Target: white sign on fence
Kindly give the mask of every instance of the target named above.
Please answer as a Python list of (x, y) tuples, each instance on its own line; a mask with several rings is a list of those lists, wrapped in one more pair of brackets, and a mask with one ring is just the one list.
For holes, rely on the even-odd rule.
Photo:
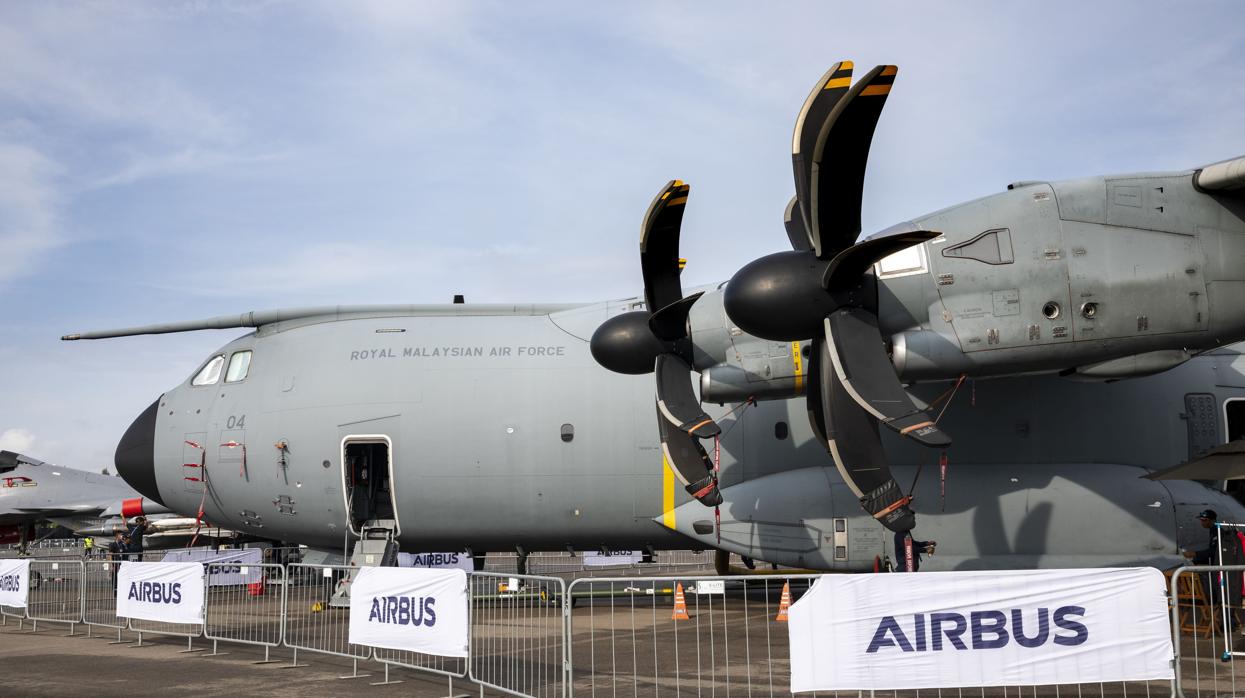
[(349, 643), (452, 657), (467, 657), (469, 640), (468, 585), (466, 572), (460, 569), (438, 569), (365, 567), (360, 570), (352, 583), (349, 622)]
[(118, 570), (116, 596), (116, 616), (174, 623), (202, 624), (204, 604), (204, 566), (199, 563), (176, 562), (172, 563), (136, 562), (123, 562)]
[(791, 691), (874, 690), (1086, 683), (1173, 678), (1173, 650), (1162, 573), (1150, 568), (1130, 569), (951, 572), (823, 576), (790, 610)]
[(29, 559), (0, 559), (0, 605), (21, 608), (25, 608), (27, 604), (27, 596), (29, 580)]
[(623, 550), (625, 551), (610, 551), (606, 552), (586, 551), (583, 555), (583, 566), (606, 566), (629, 565), (639, 563), (642, 558), (642, 551)]
[(163, 562), (190, 562), (215, 563), (209, 581), (211, 586), (229, 586), (255, 583), (262, 580), (262, 568), (258, 567), (262, 561), (262, 549), (255, 548), (215, 551), (210, 548), (195, 548), (186, 550), (171, 550), (166, 553)]
[(423, 553), (398, 553), (398, 566), (410, 568), (445, 569), (461, 569), (468, 573), (474, 571), (473, 558), (465, 552), (455, 553), (446, 553), (427, 552)]

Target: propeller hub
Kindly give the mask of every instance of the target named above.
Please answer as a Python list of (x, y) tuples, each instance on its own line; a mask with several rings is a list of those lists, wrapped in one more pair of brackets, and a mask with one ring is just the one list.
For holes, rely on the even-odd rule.
[(590, 340), (590, 350), (597, 363), (613, 372), (632, 375), (641, 375), (653, 372), (657, 356), (672, 350), (672, 344), (660, 340), (653, 334), (649, 324), (651, 314), (646, 311), (632, 311), (609, 318), (597, 328)]
[(822, 281), (828, 262), (820, 260), (810, 251), (784, 251), (756, 259), (739, 270), (725, 287), (723, 299), (726, 312), (734, 324), (751, 335), (774, 341), (794, 341), (821, 336), (824, 318), (836, 309), (838, 303), (823, 289)]

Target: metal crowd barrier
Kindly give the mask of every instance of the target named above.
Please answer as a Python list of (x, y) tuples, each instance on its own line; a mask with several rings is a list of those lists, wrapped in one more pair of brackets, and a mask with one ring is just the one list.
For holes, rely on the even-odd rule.
[(116, 631), (117, 639), (114, 643), (122, 643), (121, 632), (127, 625), (126, 619), (116, 616), (116, 595), (117, 573), (121, 562), (112, 560), (92, 560), (83, 562), (82, 595), (82, 619), (88, 630), (88, 636), (95, 627), (111, 628)]
[(564, 695), (567, 654), (564, 607), (567, 597), (566, 582), (562, 579), (529, 575), (512, 575), (489, 573), (470, 574), (471, 603), (471, 636), (468, 677), (474, 682), (512, 695), (540, 697)]
[(221, 654), (217, 649), (217, 641), (264, 646), (264, 659), (253, 663), (272, 663), (270, 649), (282, 645), (285, 623), (287, 576), (285, 567), (277, 564), (214, 563), (206, 563), (205, 613), (203, 631), (203, 638), (213, 640), (213, 650), (210, 656)]
[(789, 659), (786, 624), (776, 620), (784, 587), (788, 582), (792, 599), (798, 598), (817, 577), (813, 575), (784, 576), (718, 577), (714, 576), (594, 578), (576, 580), (569, 585), (568, 664), (570, 691), (591, 694), (623, 688), (629, 693), (672, 692), (705, 690), (715, 694), (788, 693)]
[(298, 665), (298, 650), (344, 657), (354, 660), (354, 670), (351, 675), (342, 678), (359, 678), (365, 676), (358, 673), (358, 660), (370, 658), (372, 647), (350, 643), (348, 637), (349, 607), (333, 607), (331, 603), (334, 593), (356, 567), (345, 565), (315, 565), (296, 563), (287, 566), (287, 577), (284, 632), (284, 644), (294, 651), (292, 667)]
[(1179, 568), (1171, 576), (1170, 590), (1172, 631), (1175, 642), (1175, 682), (1173, 695), (1183, 697), (1238, 695), (1245, 693), (1245, 638), (1242, 634), (1245, 612), (1241, 605), (1241, 591), (1245, 583), (1245, 566), (1197, 566)]
[[(449, 680), (466, 677), (483, 687), (512, 695), (540, 698), (596, 693), (745, 695), (789, 692), (790, 674), (787, 625), (778, 619), (784, 588), (793, 603), (818, 579), (818, 575), (696, 576), (581, 578), (568, 583), (557, 577), (482, 572), (470, 573), (470, 650), (466, 660), (382, 649), (349, 643), (349, 607), (332, 605), (333, 593), (354, 568), (342, 565), (205, 563), (205, 623), (201, 626), (117, 618), (114, 577), (119, 561), (33, 559), (28, 609), (0, 607), (2, 619), (67, 623), (116, 629), (119, 641), (123, 629), (142, 634), (187, 637), (190, 652), (194, 636), (221, 642), (263, 646), (267, 662), (270, 649), (284, 644), (295, 652), (291, 666), (298, 666), (298, 650), (352, 659), (355, 671), (341, 678), (359, 678), (358, 660), (376, 659), (383, 665), (387, 684), (391, 665), (444, 676)], [(1007, 696), (1009, 691), (1024, 696), (1245, 696), (1245, 602), (1245, 566), (1180, 568), (1171, 577), (1171, 620), (1175, 646), (1175, 680), (1085, 685), (986, 687), (884, 692), (888, 696)]]
[(69, 624), (69, 635), (74, 635), (74, 627), (82, 621), (82, 581), (84, 570), (82, 560), (49, 560), (31, 559), (29, 567), (29, 584), (26, 613), (26, 617), (33, 622), (33, 627), (37, 631), (39, 621)]

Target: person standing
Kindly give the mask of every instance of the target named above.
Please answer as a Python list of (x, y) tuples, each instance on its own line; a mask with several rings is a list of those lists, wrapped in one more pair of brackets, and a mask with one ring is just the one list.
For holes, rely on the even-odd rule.
[(114, 540), (110, 542), (107, 547), (108, 559), (112, 564), (109, 565), (111, 573), (112, 584), (114, 591), (116, 590), (118, 569), (121, 563), (125, 558), (127, 548), (123, 532), (117, 531), (114, 535)]
[(133, 525), (129, 525), (126, 535), (128, 559), (132, 561), (142, 561), (144, 550), (144, 545), (143, 538), (147, 529), (147, 519), (140, 515), (134, 519)]
[(1215, 564), (1217, 556), (1216, 526), (1218, 513), (1211, 509), (1205, 509), (1198, 514), (1197, 519), (1202, 528), (1208, 531), (1208, 539), (1206, 548), (1199, 550), (1185, 550), (1182, 554), (1187, 558), (1191, 559), (1194, 565), (1208, 565)]
[(916, 541), (910, 531), (895, 532), (895, 551), (897, 563), (896, 570), (902, 572), (918, 572), (922, 554), (933, 556), (936, 546), (936, 541)]

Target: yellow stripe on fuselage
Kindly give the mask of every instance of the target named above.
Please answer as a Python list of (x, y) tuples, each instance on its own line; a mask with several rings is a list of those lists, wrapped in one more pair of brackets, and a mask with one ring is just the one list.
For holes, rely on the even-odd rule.
[(804, 387), (804, 381), (801, 348), (799, 341), (793, 341), (791, 345), (794, 373), (794, 385), (797, 392), (802, 392)]
[(663, 487), (662, 524), (668, 528), (675, 529), (676, 522), (675, 505), (675, 477), (671, 467), (663, 454), (662, 467), (663, 465)]

